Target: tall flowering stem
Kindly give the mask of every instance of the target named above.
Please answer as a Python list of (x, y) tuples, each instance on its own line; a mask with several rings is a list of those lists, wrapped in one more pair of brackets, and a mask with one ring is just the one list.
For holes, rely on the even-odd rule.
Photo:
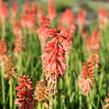
[[(45, 46), (44, 51), (42, 55), (42, 62), (44, 67), (45, 77), (45, 78), (47, 82), (47, 86), (49, 90), (48, 92), (50, 96), (51, 94), (51, 98), (52, 100), (52, 96), (56, 94), (55, 93), (57, 92), (57, 80), (61, 77), (59, 76), (63, 76), (66, 68), (65, 59), (65, 52), (63, 47), (61, 43), (61, 35), (59, 30), (56, 30), (53, 34), (53, 36), (49, 38), (52, 39), (48, 41)], [(51, 107), (52, 104), (51, 103), (50, 101), (50, 105), (51, 104), (50, 107)]]
[(10, 87), (9, 88), (10, 100), (10, 109), (14, 108), (13, 107), (13, 80), (11, 78), (9, 82)]
[(29, 78), (28, 76), (24, 75), (18, 78), (18, 86), (16, 88), (17, 92), (18, 90), (17, 94), (18, 98), (16, 100), (16, 104), (17, 104), (19, 108), (17, 109), (34, 109), (34, 105), (33, 92), (32, 82)]
[(6, 99), (5, 96), (5, 81), (3, 76), (4, 74), (4, 68), (2, 64), (1, 69), (1, 73), (2, 71), (1, 76), (2, 89), (2, 95), (3, 105), (3, 109), (6, 109), (5, 100)]

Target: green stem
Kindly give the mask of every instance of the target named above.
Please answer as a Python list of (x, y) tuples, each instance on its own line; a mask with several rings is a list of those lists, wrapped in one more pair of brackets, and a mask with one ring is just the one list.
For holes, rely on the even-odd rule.
[(5, 23), (3, 23), (2, 26), (2, 37), (4, 40), (5, 34)]
[(22, 75), (22, 51), (19, 55), (18, 59), (18, 63), (17, 70), (18, 71), (20, 76)]
[(52, 109), (53, 107), (53, 98), (51, 98), (49, 105), (49, 109)]
[[(13, 99), (16, 99), (17, 98), (16, 93), (16, 92), (17, 91), (13, 90), (13, 94), (15, 98)], [(16, 86), (15, 87), (15, 83), (13, 83), (13, 88), (14, 90)], [(15, 107), (12, 109), (16, 109), (16, 107), (15, 102), (13, 107)]]
[(79, 102), (80, 106), (79, 109), (82, 109), (82, 97), (80, 93), (80, 90), (79, 92)]
[(3, 109), (6, 109), (5, 102), (5, 86), (4, 73), (4, 65), (2, 63), (1, 70), (1, 78), (2, 90), (2, 97), (3, 105)]
[(89, 95), (88, 94), (87, 99), (88, 109), (92, 109), (92, 108)]
[(12, 83), (12, 79), (10, 79), (9, 84), (10, 88), (9, 86), (10, 99), (10, 109), (12, 109), (13, 103), (13, 88)]

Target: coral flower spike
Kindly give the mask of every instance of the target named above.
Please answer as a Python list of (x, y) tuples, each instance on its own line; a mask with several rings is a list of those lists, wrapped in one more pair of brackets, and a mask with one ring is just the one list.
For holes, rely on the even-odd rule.
[(65, 60), (65, 52), (63, 47), (59, 39), (60, 39), (61, 35), (60, 37), (60, 31), (56, 30), (56, 31), (52, 33), (52, 37), (48, 37), (52, 40), (50, 40), (45, 44), (44, 51), (42, 55), (42, 61), (44, 69), (45, 75), (45, 79), (47, 82), (47, 86), (49, 90), (48, 91), (49, 95), (52, 96), (56, 94), (57, 90), (57, 82), (61, 76), (63, 76), (65, 72), (66, 67)]
[[(91, 81), (89, 82), (90, 79), (89, 79), (85, 77), (85, 78), (81, 78), (79, 81), (79, 86), (83, 94), (83, 95), (87, 95), (91, 89), (90, 85), (92, 85), (92, 82)], [(87, 69), (85, 65), (83, 67), (84, 71), (81, 72), (83, 73), (84, 72), (85, 75), (83, 76), (86, 76), (87, 72), (86, 69)]]
[(95, 30), (95, 32), (94, 30), (91, 36), (87, 38), (86, 43), (86, 45), (85, 46), (87, 51), (93, 51), (97, 50), (98, 51), (100, 47), (100, 32)]
[(0, 18), (3, 24), (5, 22), (6, 18), (8, 15), (8, 6), (5, 2), (1, 1), (0, 2)]
[(68, 8), (62, 13), (61, 17), (58, 22), (59, 22), (59, 26), (63, 26), (69, 28), (70, 28), (71, 25), (74, 24), (75, 18), (73, 13), (71, 9), (69, 8)]
[(52, 40), (47, 43), (44, 50), (44, 55), (43, 53), (42, 58), (45, 70), (46, 73), (50, 73), (51, 76), (54, 72), (54, 76), (55, 74), (57, 78), (58, 77), (63, 76), (66, 66), (64, 62), (64, 57), (65, 53), (63, 52), (65, 52), (62, 46), (57, 44), (59, 43), (56, 38), (53, 38)]
[(77, 18), (77, 22), (79, 30), (82, 31), (86, 22), (86, 11), (85, 10), (81, 10), (78, 15)]
[(105, 28), (109, 23), (109, 18), (108, 11), (105, 9), (103, 8), (99, 10), (98, 15), (99, 28), (101, 29), (105, 29)]
[(51, 21), (55, 18), (56, 14), (55, 1), (56, 0), (48, 0), (48, 17)]
[(87, 96), (93, 87), (94, 83), (94, 66), (92, 62), (87, 62), (87, 63), (83, 65), (82, 74), (81, 75), (81, 79), (79, 81), (79, 86), (82, 92), (82, 94)]

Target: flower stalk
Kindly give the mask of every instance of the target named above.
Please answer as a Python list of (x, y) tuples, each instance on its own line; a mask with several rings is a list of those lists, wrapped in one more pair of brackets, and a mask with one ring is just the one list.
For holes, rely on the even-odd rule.
[(1, 77), (2, 89), (2, 95), (3, 105), (3, 109), (6, 109), (6, 105), (5, 104), (6, 100), (5, 95), (5, 85), (4, 72), (4, 66), (2, 62), (1, 69)]
[(10, 109), (13, 109), (13, 82), (12, 77), (9, 81), (9, 92), (10, 96), (9, 94), (10, 98)]

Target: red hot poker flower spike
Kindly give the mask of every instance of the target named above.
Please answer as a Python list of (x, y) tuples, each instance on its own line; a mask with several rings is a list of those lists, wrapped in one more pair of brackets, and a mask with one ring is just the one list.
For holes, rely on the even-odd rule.
[(59, 26), (64, 26), (70, 28), (71, 25), (74, 24), (75, 19), (74, 16), (74, 15), (71, 9), (67, 8), (62, 14), (60, 19), (59, 20)]
[(48, 17), (51, 21), (55, 18), (56, 14), (55, 1), (56, 0), (48, 0)]
[[(88, 94), (91, 90), (93, 86), (94, 82), (93, 73), (93, 69), (91, 66), (90, 70), (87, 65), (88, 64), (84, 64), (83, 67), (81, 78), (79, 81), (79, 86), (83, 94), (84, 95), (88, 95)], [(90, 73), (90, 71), (91, 71), (91, 72)]]
[(84, 26), (86, 22), (86, 11), (85, 10), (81, 10), (78, 15), (77, 18), (77, 23), (80, 30), (81, 31), (82, 31)]
[(109, 15), (107, 10), (103, 8), (104, 9), (100, 9), (98, 13), (98, 18), (99, 28), (102, 29), (103, 29), (108, 25), (109, 21), (108, 18), (109, 20)]
[(0, 18), (3, 24), (5, 22), (6, 18), (8, 15), (8, 6), (5, 2), (1, 1), (0, 4)]
[(18, 90), (17, 94), (18, 98), (16, 99), (16, 103), (19, 107), (19, 109), (34, 109), (34, 103), (33, 96), (33, 92), (32, 83), (28, 76), (24, 75), (18, 78), (18, 85), (20, 85), (16, 87), (17, 92)]
[(88, 37), (86, 41), (86, 45), (85, 46), (87, 51), (93, 51), (97, 50), (98, 51), (100, 47), (100, 32), (95, 30), (90, 37)]
[(83, 66), (83, 67), (80, 80), (79, 81), (79, 86), (81, 90), (84, 95), (88, 95), (92, 88), (93, 88), (94, 82), (94, 71), (95, 61), (89, 58), (89, 59)]
[(52, 40), (48, 42), (47, 43), (45, 46), (44, 52), (42, 56), (43, 66), (44, 64), (45, 71), (47, 74), (48, 76), (48, 74), (51, 75), (53, 74), (57, 76), (56, 77), (62, 76), (64, 74), (66, 66), (65, 63), (65, 59), (64, 61), (65, 57), (65, 52), (62, 45), (61, 45), (59, 41), (58, 34), (56, 37), (52, 38)]

